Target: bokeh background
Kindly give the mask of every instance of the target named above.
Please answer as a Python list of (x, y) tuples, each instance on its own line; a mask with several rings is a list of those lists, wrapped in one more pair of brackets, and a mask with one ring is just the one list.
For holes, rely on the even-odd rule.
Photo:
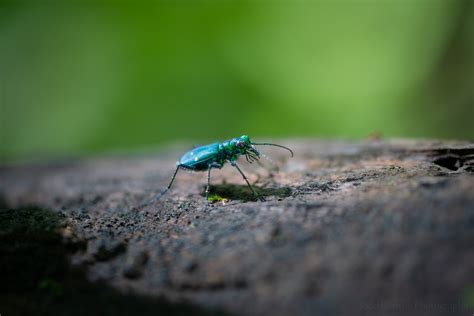
[(132, 151), (141, 148), (155, 148), (179, 140), (190, 140), (198, 143), (229, 138), (245, 133), (255, 137), (308, 137), (361, 139), (374, 132), (385, 137), (408, 137), (474, 139), (474, 0), (340, 0), (216, 1), (51, 1), (2, 1), (0, 5), (0, 53), (1, 157), (4, 162), (87, 155), (116, 150)]

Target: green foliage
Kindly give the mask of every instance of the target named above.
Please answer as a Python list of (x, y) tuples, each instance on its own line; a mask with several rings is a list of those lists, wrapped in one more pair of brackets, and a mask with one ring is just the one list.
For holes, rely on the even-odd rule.
[(208, 201), (212, 203), (221, 202), (225, 203), (226, 201), (227, 203), (228, 199), (220, 196), (216, 194), (213, 194), (208, 196)]
[(245, 133), (254, 137), (307, 136), (361, 138), (376, 130), (387, 136), (474, 138), (473, 111), (474, 6), (471, 1), (440, 0), (424, 1), (354, 1), (343, 1), (172, 2), (147, 1), (94, 3), (90, 2), (26, 2), (3, 5), (0, 11), (0, 135), (0, 157), (10, 160), (81, 154), (112, 149), (132, 149), (182, 139), (198, 142), (227, 139)]
[(466, 308), (474, 309), (474, 285), (470, 285), (465, 291), (463, 299), (464, 299), (464, 304)]

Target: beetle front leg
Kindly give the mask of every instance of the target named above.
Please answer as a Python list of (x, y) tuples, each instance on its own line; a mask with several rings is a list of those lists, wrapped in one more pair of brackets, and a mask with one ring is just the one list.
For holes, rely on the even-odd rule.
[(251, 191), (257, 199), (262, 200), (260, 201), (265, 201), (264, 197), (260, 195), (255, 191), (245, 175), (238, 166), (235, 161), (230, 161), (230, 162), (232, 166), (236, 167), (236, 168), (242, 176), (243, 178), (246, 182)]

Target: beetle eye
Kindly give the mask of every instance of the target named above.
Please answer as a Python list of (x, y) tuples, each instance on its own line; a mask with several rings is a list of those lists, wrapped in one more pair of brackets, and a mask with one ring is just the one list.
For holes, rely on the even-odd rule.
[(238, 148), (239, 147), (244, 147), (244, 146), (243, 142), (239, 141), (237, 143)]

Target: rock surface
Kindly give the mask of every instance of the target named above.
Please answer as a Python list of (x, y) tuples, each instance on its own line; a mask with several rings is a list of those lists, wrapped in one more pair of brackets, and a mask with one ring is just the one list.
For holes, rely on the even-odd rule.
[(172, 190), (160, 200), (142, 208), (136, 207), (168, 185), (175, 163), (183, 150), (172, 149), (163, 154), (143, 157), (108, 157), (37, 165), (5, 166), (0, 169), (0, 206), (12, 216), (28, 208), (46, 209), (61, 215), (61, 227), (58, 231), (63, 239), (80, 245), (67, 256), (69, 265), (83, 268), (89, 281), (104, 284), (124, 295), (163, 299), (167, 302), (187, 302), (198, 308), (238, 315), (396, 315), (472, 315), (474, 305), (474, 143), (458, 141), (400, 140), (355, 142), (333, 141), (290, 140), (278, 142), (292, 148), (295, 153), (294, 159), (276, 148), (262, 148), (280, 170), (262, 160), (266, 168), (242, 161), (240, 165), (257, 191), (266, 197), (266, 202), (254, 201), (239, 173), (230, 166), (212, 172), (212, 192), (221, 200), (208, 206), (204, 198), (206, 173), (179, 173)]

